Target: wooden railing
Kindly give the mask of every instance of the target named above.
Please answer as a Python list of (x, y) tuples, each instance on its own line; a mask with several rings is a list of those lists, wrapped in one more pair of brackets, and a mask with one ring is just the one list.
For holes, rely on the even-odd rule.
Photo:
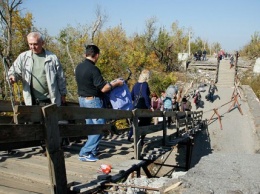
[[(81, 108), (77, 106), (70, 106), (58, 107), (54, 104), (43, 107), (35, 106), (15, 106), (15, 112), (13, 116), (13, 124), (0, 123), (1, 126), (0, 131), (0, 151), (12, 149), (22, 148), (29, 145), (39, 145), (39, 142), (43, 140), (45, 141), (48, 159), (50, 180), (52, 188), (52, 193), (67, 193), (67, 183), (64, 154), (60, 143), (61, 138), (74, 137), (80, 137), (95, 134), (108, 133), (113, 133), (112, 124), (94, 125), (86, 125), (84, 121), (87, 118), (103, 118), (107, 120), (114, 119), (129, 119), (133, 120), (134, 142), (134, 149), (135, 159), (142, 159), (141, 154), (140, 136), (159, 131), (163, 131), (163, 135), (161, 144), (164, 145), (168, 144), (166, 121), (168, 117), (172, 117), (176, 124), (177, 131), (176, 136), (179, 137), (179, 128), (184, 125), (187, 129), (194, 126), (194, 121), (198, 120), (202, 120), (203, 111), (195, 112), (170, 112), (154, 111), (137, 109), (130, 111), (107, 109), (101, 109)], [(141, 126), (143, 127), (138, 126), (138, 117), (162, 117), (164, 121), (157, 125)], [(74, 120), (73, 124), (60, 124), (58, 123), (63, 120)], [(8, 110), (5, 106), (4, 111)], [(2, 111), (0, 107), (0, 113)]]

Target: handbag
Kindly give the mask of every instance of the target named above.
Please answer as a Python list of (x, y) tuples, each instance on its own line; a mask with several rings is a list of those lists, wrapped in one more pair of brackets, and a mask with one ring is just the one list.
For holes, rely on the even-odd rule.
[(134, 106), (136, 108), (143, 109), (147, 109), (145, 102), (144, 96), (143, 98), (142, 95), (142, 85), (141, 83), (139, 94), (135, 97), (135, 101)]

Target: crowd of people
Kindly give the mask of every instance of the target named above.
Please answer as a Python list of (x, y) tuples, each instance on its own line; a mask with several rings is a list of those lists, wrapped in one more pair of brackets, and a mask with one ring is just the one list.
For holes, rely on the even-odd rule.
[(207, 59), (207, 52), (205, 48), (202, 52), (202, 50), (198, 50), (198, 51), (194, 53), (194, 60), (197, 61), (206, 61)]
[[(38, 32), (32, 32), (27, 35), (27, 40), (30, 50), (24, 52), (19, 55), (10, 68), (8, 72), (8, 80), (12, 84), (20, 80), (23, 82), (23, 98), (26, 105), (39, 105), (43, 106), (54, 103), (61, 106), (66, 104), (66, 96), (67, 92), (66, 85), (66, 80), (61, 63), (55, 54), (45, 49), (43, 36)], [(104, 94), (111, 91), (115, 88), (123, 85), (124, 81), (119, 78), (109, 82), (104, 79), (99, 68), (96, 65), (100, 55), (100, 49), (94, 44), (85, 45), (85, 57), (84, 61), (78, 64), (75, 69), (75, 75), (77, 87), (79, 106), (85, 108), (104, 108)], [(132, 102), (134, 108), (166, 111), (190, 111), (192, 107), (189, 97), (183, 94), (183, 88), (173, 87), (173, 92), (169, 94), (167, 90), (161, 92), (161, 96), (151, 91), (148, 83), (151, 75), (150, 70), (144, 69), (139, 76), (139, 79), (133, 87), (131, 93)], [(94, 135), (89, 135), (86, 142), (79, 152), (79, 160), (94, 162), (98, 160), (99, 143), (102, 137), (101, 133)], [(144, 117), (139, 119), (138, 126), (146, 126), (152, 124), (152, 119)], [(107, 121), (101, 118), (95, 119), (90, 119), (86, 118), (86, 124), (103, 124)], [(197, 108), (199, 91), (193, 97)], [(206, 52), (202, 51), (202, 59), (206, 61)], [(129, 141), (131, 139), (133, 131), (131, 129), (128, 136)], [(158, 125), (158, 118), (153, 118), (153, 123)], [(171, 124), (171, 118), (168, 118), (168, 128)], [(214, 92), (211, 92), (209, 98), (213, 99)], [(212, 86), (211, 90), (215, 91), (217, 89)], [(141, 137), (142, 142), (145, 137), (145, 135)]]

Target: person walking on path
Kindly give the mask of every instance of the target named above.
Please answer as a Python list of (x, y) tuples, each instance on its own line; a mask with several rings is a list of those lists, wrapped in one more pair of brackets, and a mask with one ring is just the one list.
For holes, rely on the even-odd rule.
[[(110, 83), (104, 80), (98, 67), (95, 65), (99, 58), (100, 50), (96, 45), (87, 45), (85, 54), (86, 58), (82, 63), (78, 64), (75, 70), (75, 75), (77, 84), (78, 94), (79, 103), (80, 107), (91, 108), (103, 108), (103, 101), (102, 99), (103, 93), (110, 91), (115, 87), (123, 85), (123, 80), (118, 79)], [(88, 135), (88, 139), (84, 146), (81, 149), (79, 153), (79, 160), (84, 161), (94, 162), (98, 160), (97, 156), (98, 152), (98, 146), (102, 137), (101, 133), (96, 135)], [(86, 124), (105, 124), (105, 119), (101, 118), (97, 118), (93, 119), (86, 119)]]
[(10, 68), (8, 72), (8, 76), (11, 83), (17, 82), (18, 80), (22, 80), (23, 88), (23, 97), (25, 105), (47, 105), (52, 103), (56, 103), (58, 107), (59, 106), (66, 103), (66, 96), (67, 92), (66, 85), (66, 81), (62, 66), (56, 55), (49, 51), (43, 48), (44, 42), (42, 35), (38, 32), (32, 32), (27, 35), (27, 40), (30, 50), (24, 52), (19, 55)]
[[(151, 105), (154, 111), (155, 110), (159, 110), (159, 112), (162, 104), (162, 102), (161, 100), (156, 93), (154, 93), (150, 96), (152, 97), (151, 100)], [(154, 125), (157, 125), (158, 123), (158, 117), (153, 117)]]
[(209, 101), (213, 103), (214, 101), (214, 95), (215, 91), (218, 91), (217, 87), (214, 82), (215, 81), (211, 81), (211, 82), (208, 93), (209, 93)]
[(207, 60), (206, 55), (207, 57), (207, 52), (205, 48), (203, 51), (203, 55), (202, 60), (205, 61)]
[(234, 65), (234, 57), (235, 56), (231, 55), (230, 60), (230, 70)]
[[(134, 108), (145, 109), (149, 109), (153, 110), (151, 104), (150, 94), (150, 90), (148, 82), (150, 78), (150, 71), (146, 69), (144, 69), (139, 76), (138, 82), (133, 86), (131, 93), (132, 99), (134, 103)], [(139, 121), (138, 126), (146, 126), (151, 124), (151, 118), (149, 117), (141, 117), (143, 118), (139, 118)], [(141, 143), (143, 146), (145, 136), (142, 136), (141, 139)], [(128, 137), (128, 139), (132, 137), (133, 131), (130, 131)]]
[[(173, 111), (173, 107), (172, 98), (167, 96), (165, 92), (163, 98), (163, 110), (166, 111)], [(167, 123), (168, 129), (171, 125), (172, 119), (173, 118), (169, 117), (167, 119)]]

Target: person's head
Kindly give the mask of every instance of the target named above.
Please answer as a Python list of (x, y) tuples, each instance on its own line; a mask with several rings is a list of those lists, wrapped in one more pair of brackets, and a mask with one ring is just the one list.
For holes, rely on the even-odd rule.
[(96, 63), (99, 57), (100, 51), (100, 50), (97, 46), (93, 44), (88, 44), (90, 45), (86, 45), (85, 48), (85, 54), (86, 58), (87, 58), (91, 60), (95, 63)]
[(158, 97), (156, 93), (152, 93), (151, 96), (153, 98), (158, 98)]
[(42, 33), (36, 32), (32, 32), (27, 35), (27, 41), (30, 49), (33, 53), (38, 54), (42, 53), (43, 49), (44, 42), (43, 37), (41, 34)]
[(139, 78), (138, 82), (142, 82), (140, 83), (144, 82), (148, 82), (150, 78), (150, 71), (146, 69), (144, 69), (141, 73), (139, 77)]
[(161, 91), (161, 96), (164, 97), (165, 97), (166, 93), (165, 91)]
[(187, 97), (185, 96), (183, 96), (182, 101), (184, 103), (188, 102), (187, 101)]

